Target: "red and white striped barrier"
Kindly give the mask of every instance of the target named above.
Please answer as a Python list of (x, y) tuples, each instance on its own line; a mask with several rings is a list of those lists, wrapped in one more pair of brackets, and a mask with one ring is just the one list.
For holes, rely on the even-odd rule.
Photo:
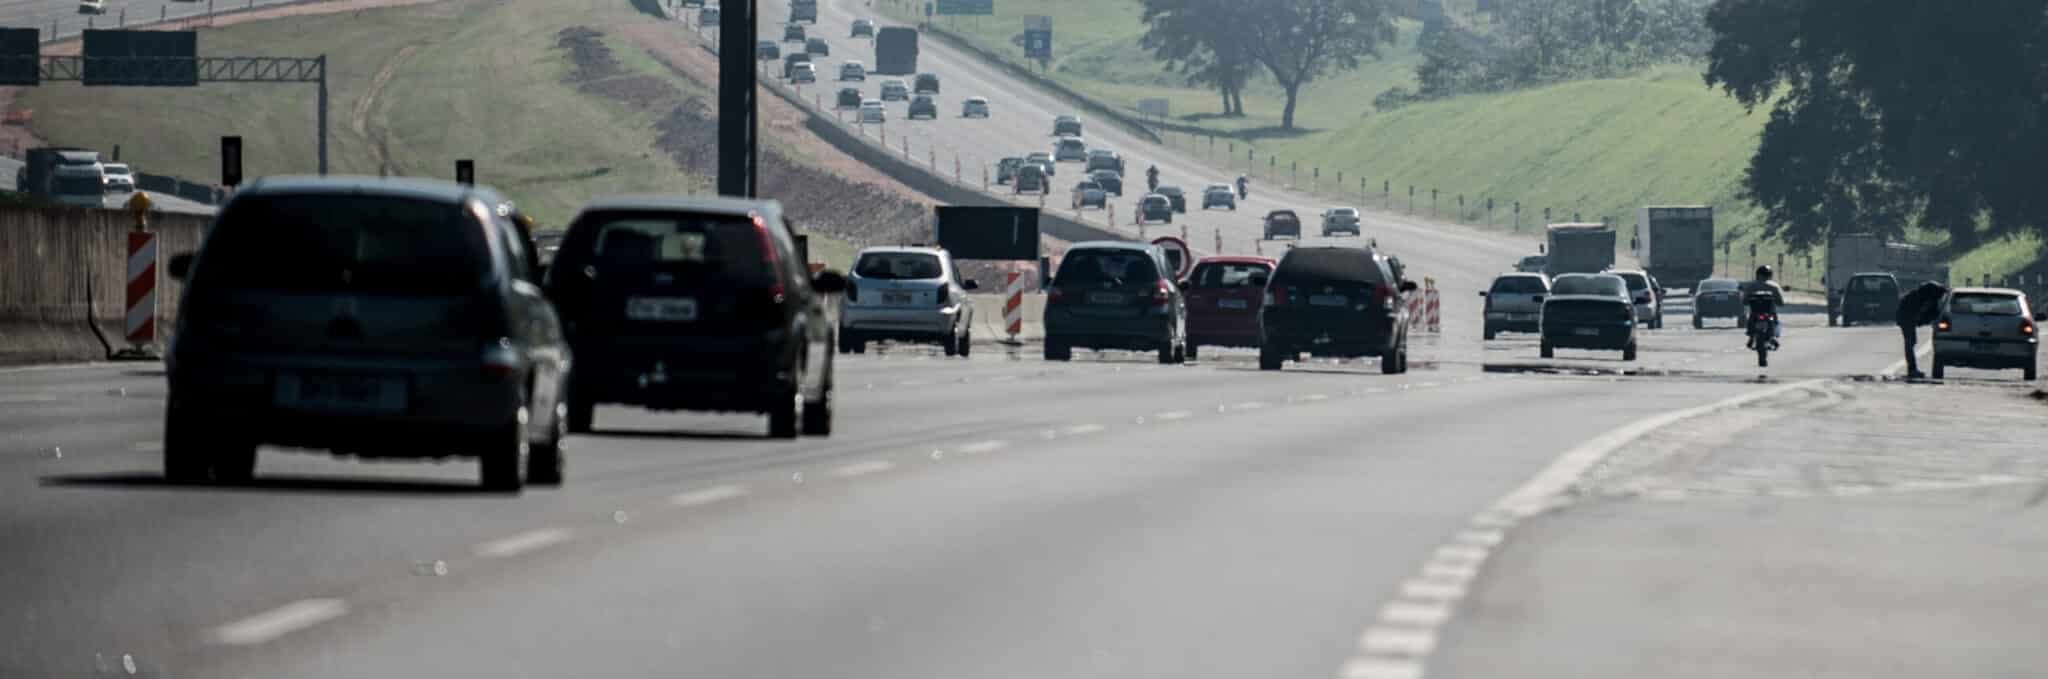
[(155, 339), (157, 264), (157, 251), (156, 234), (148, 232), (130, 232), (128, 236), (127, 285), (125, 324), (126, 338), (130, 344), (138, 347), (153, 344)]
[(1004, 317), (1009, 338), (1013, 343), (1022, 331), (1022, 314), (1023, 296), (1026, 286), (1024, 277), (1021, 272), (1013, 268), (1007, 273), (1005, 290), (1006, 294)]
[(1433, 279), (1426, 279), (1426, 287), (1424, 291), (1424, 333), (1441, 333), (1441, 326), (1440, 293), (1434, 286)]

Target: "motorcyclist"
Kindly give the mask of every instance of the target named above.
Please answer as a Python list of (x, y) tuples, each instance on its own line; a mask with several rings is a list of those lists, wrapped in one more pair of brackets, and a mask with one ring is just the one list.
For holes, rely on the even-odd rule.
[(1159, 171), (1156, 164), (1148, 167), (1146, 173), (1148, 185), (1148, 191), (1157, 191)]
[(1249, 182), (1248, 176), (1240, 175), (1236, 180), (1236, 187), (1239, 200), (1246, 199)]
[(1896, 321), (1902, 333), (1908, 379), (1924, 379), (1924, 374), (1918, 369), (1916, 353), (1918, 344), (1916, 327), (1933, 323), (1940, 315), (1940, 303), (1949, 291), (1947, 287), (1935, 281), (1926, 281), (1901, 298), (1896, 310)]
[[(1746, 285), (1745, 299), (1751, 318), (1764, 314), (1772, 320), (1767, 339), (1770, 349), (1776, 349), (1782, 328), (1781, 322), (1778, 318), (1778, 310), (1783, 304), (1783, 289), (1773, 280), (1774, 272), (1769, 265), (1761, 265), (1756, 269), (1755, 278)], [(1756, 349), (1756, 337), (1752, 334), (1748, 345), (1749, 349)]]

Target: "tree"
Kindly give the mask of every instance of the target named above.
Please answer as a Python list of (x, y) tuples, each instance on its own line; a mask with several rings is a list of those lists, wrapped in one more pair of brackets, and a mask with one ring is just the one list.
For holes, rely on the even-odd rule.
[(1282, 128), (1293, 129), (1300, 88), (1334, 69), (1347, 70), (1356, 68), (1361, 58), (1377, 56), (1379, 47), (1396, 36), (1389, 0), (1271, 0), (1242, 12), (1237, 29), (1246, 32), (1245, 52), (1265, 67), (1285, 93), (1286, 101), (1282, 116)]
[(1795, 244), (1820, 243), (1833, 233), (1874, 230), (1896, 232), (1913, 217), (1926, 227), (1947, 230), (1954, 246), (1969, 246), (1985, 234), (2007, 234), (2048, 225), (2048, 194), (2039, 184), (2048, 174), (2048, 104), (2040, 96), (2048, 83), (2048, 0), (1978, 0), (1958, 4), (1917, 0), (1716, 0), (1706, 15), (1714, 35), (1706, 78), (1752, 110), (1767, 105), (1773, 109), (1744, 179), (1744, 191), (1765, 210), (1768, 230)]
[(1222, 97), (1224, 115), (1242, 116), (1242, 90), (1253, 74), (1256, 64), (1246, 52), (1243, 33), (1236, 29), (1235, 18), (1245, 11), (1241, 3), (1218, 0), (1144, 0), (1142, 20), (1148, 25), (1140, 45), (1152, 51), (1157, 58), (1186, 75), (1189, 84), (1214, 86)]

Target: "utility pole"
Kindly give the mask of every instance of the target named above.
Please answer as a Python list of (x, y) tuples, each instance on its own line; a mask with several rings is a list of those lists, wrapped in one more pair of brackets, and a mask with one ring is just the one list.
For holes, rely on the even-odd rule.
[[(755, 0), (725, 0), (719, 30), (719, 60), (721, 77), (719, 81), (718, 158), (717, 186), (719, 195), (746, 198), (756, 197), (757, 183), (756, 60), (752, 50), (744, 47), (752, 45), (757, 34), (757, 9)], [(721, 45), (734, 45), (736, 49), (724, 50)]]

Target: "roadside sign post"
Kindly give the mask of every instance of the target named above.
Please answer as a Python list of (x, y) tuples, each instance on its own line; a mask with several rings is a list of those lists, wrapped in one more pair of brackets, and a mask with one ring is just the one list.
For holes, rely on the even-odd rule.
[(242, 148), (242, 138), (238, 136), (223, 136), (220, 141), (221, 149), (221, 184), (230, 189), (237, 187), (242, 181), (243, 177)]
[(459, 184), (470, 186), (475, 185), (474, 161), (470, 159), (458, 159), (455, 164), (455, 181)]

